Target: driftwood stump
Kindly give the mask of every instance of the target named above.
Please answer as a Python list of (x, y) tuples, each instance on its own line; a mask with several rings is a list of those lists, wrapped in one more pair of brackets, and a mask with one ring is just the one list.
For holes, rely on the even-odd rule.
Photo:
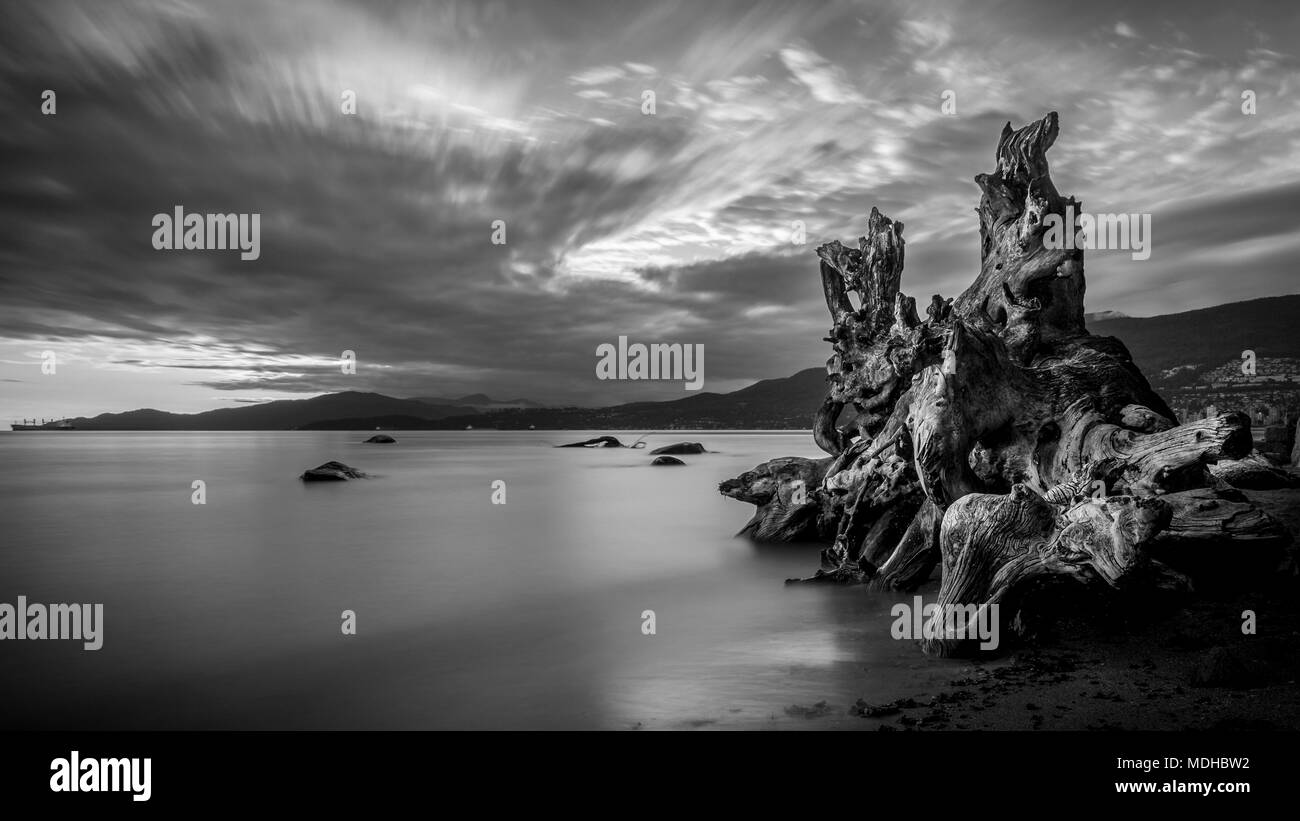
[[(978, 175), (981, 269), (973, 284), (953, 300), (934, 295), (920, 317), (915, 300), (900, 291), (904, 254), (903, 226), (873, 208), (857, 249), (832, 241), (816, 249), (831, 322), (827, 397), (815, 414), (812, 433), (826, 460), (776, 459), (719, 486), (722, 493), (758, 507), (742, 534), (762, 540), (826, 539), (821, 569), (808, 580), (871, 585), (882, 589), (913, 590), (941, 563), (940, 604), (961, 605), (971, 611), (1009, 599), (1024, 582), (1051, 573), (1118, 587), (1153, 560), (1150, 552), (1158, 541), (1164, 556), (1177, 556), (1176, 542), (1214, 537), (1252, 549), (1279, 550), (1291, 541), (1285, 530), (1207, 469), (1216, 462), (1246, 458), (1253, 452), (1248, 416), (1236, 412), (1180, 425), (1169, 407), (1151, 388), (1120, 340), (1090, 334), (1085, 327), (1083, 251), (1046, 247), (1044, 217), (1082, 211), (1079, 203), (1058, 193), (1050, 177), (1046, 155), (1059, 133), (1056, 113), (1015, 131), (1008, 122), (997, 143), (995, 171)], [(970, 648), (938, 638), (922, 642), (924, 651), (944, 655)]]

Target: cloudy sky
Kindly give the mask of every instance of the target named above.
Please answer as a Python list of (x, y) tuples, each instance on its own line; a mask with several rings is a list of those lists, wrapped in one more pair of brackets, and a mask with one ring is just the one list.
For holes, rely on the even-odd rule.
[[(1294, 291), (1300, 248), (1300, 15), (1289, 3), (813, 2), (538, 0), (531, 2), (56, 2), (7, 3), (0, 39), (0, 176), (0, 420), (153, 407), (182, 412), (345, 389), (446, 397), (476, 391), (555, 403), (601, 404), (685, 396), (681, 384), (597, 381), (595, 347), (618, 338), (705, 345), (705, 390), (726, 391), (824, 362), (827, 318), (812, 250), (824, 240), (856, 238), (872, 205), (907, 224), (906, 292), (955, 296), (978, 271), (977, 173), (990, 171), (998, 130), (1059, 110), (1062, 134), (1050, 155), (1057, 185), (1091, 211), (1152, 213), (1153, 255), (1140, 263), (1122, 251), (1088, 255), (1088, 309), (1151, 315)], [(260, 213), (261, 259), (241, 262), (238, 252), (154, 250), (152, 217), (180, 205), (189, 213)], [(342, 351), (356, 351), (357, 374), (340, 373)], [(42, 352), (56, 352), (56, 374), (41, 374)], [(1242, 91), (1255, 92), (1257, 114), (1242, 114)], [(41, 113), (44, 90), (56, 92), (56, 114)], [(505, 221), (506, 244), (491, 243), (493, 221)], [(791, 242), (794, 221), (806, 224), (806, 245)], [(356, 114), (343, 113), (343, 92), (355, 92)], [(644, 92), (654, 92), (654, 114), (643, 113)], [(940, 110), (949, 90), (957, 111)]]

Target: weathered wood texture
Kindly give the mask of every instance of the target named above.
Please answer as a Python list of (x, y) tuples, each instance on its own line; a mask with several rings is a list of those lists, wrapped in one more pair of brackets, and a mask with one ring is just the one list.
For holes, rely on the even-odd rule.
[[(1058, 137), (1058, 117), (1053, 113), (1016, 131), (1008, 123), (997, 142), (995, 171), (978, 175), (981, 266), (974, 283), (953, 300), (934, 295), (921, 318), (914, 299), (901, 291), (904, 256), (903, 225), (873, 209), (855, 249), (834, 240), (816, 249), (831, 323), (827, 397), (814, 416), (814, 439), (828, 460), (776, 459), (720, 486), (722, 493), (758, 506), (742, 534), (761, 540), (823, 539), (831, 542), (812, 581), (862, 583), (889, 590), (915, 590), (942, 561), (940, 602), (980, 607), (1001, 600), (1033, 577), (1055, 574), (1116, 585), (1149, 560), (1152, 543), (1217, 538), (1242, 544), (1287, 541), (1286, 531), (1211, 473), (1211, 466), (1251, 457), (1250, 419), (1236, 412), (1182, 425), (1141, 374), (1120, 340), (1090, 335), (1085, 326), (1083, 251), (1047, 247), (1045, 221), (1079, 203), (1058, 193), (1050, 177), (1046, 153)], [(961, 650), (950, 642), (929, 641), (926, 651), (945, 654)], [(1260, 474), (1247, 466), (1223, 476)]]

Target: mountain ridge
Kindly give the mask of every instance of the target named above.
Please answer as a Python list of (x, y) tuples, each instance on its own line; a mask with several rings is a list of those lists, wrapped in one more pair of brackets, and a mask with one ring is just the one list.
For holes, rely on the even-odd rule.
[(304, 399), (285, 399), (234, 408), (222, 408), (190, 414), (179, 414), (150, 408), (71, 419), (70, 423), (79, 430), (280, 430), (297, 428), (325, 418), (389, 415), (432, 419), (477, 413), (472, 407), (436, 405), (409, 399), (400, 399), (372, 392), (347, 391), (320, 395)]

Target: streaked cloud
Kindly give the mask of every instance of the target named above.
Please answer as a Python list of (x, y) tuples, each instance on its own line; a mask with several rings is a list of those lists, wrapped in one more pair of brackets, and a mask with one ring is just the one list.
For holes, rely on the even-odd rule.
[[(1106, 3), (1050, 8), (1026, 0), (989, 7), (933, 2), (436, 2), (196, 3), (133, 1), (11, 3), (0, 39), (0, 99), (8, 116), (0, 141), (5, 236), (0, 260), (0, 416), (48, 416), (154, 405), (174, 411), (349, 388), (404, 395), (503, 394), (587, 405), (676, 396), (669, 387), (595, 380), (594, 347), (620, 335), (706, 345), (706, 390), (727, 390), (824, 361), (825, 314), (812, 249), (823, 240), (856, 238), (873, 204), (907, 224), (906, 291), (921, 298), (963, 289), (977, 269), (976, 173), (990, 170), (999, 129), (1058, 109), (1063, 131), (1051, 155), (1056, 183), (1095, 210), (1152, 212), (1155, 245), (1147, 263), (1101, 252), (1088, 257), (1089, 306), (1144, 316), (1294, 291), (1300, 115), (1296, 17), (1264, 2), (1206, 7), (1189, 16), (1184, 5)], [(151, 250), (150, 217), (181, 203), (188, 211), (262, 213), (262, 258)], [(43, 350), (67, 363), (56, 382), (39, 376)], [(336, 365), (341, 350), (357, 351), (359, 374), (345, 377)], [(39, 93), (57, 90), (58, 115), (41, 116)], [(490, 244), (493, 220), (506, 222), (507, 245)], [(1241, 113), (1243, 90), (1257, 94), (1257, 115)], [(356, 93), (357, 114), (341, 113), (343, 91)], [(943, 92), (954, 92), (957, 115), (940, 113)], [(644, 93), (654, 92), (655, 114), (643, 114)], [(790, 244), (796, 221), (808, 245)]]
[(809, 90), (815, 100), (826, 103), (839, 104), (865, 102), (864, 98), (854, 90), (848, 82), (842, 69), (832, 64), (810, 49), (791, 46), (780, 50), (779, 55), (783, 63), (793, 76)]

